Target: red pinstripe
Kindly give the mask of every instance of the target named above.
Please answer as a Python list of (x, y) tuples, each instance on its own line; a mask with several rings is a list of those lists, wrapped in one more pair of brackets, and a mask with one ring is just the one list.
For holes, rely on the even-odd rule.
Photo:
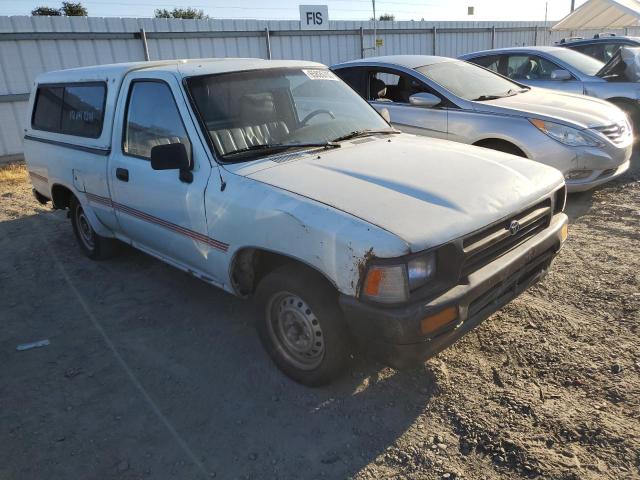
[(177, 233), (188, 237), (222, 251), (226, 252), (230, 245), (189, 229), (180, 226), (131, 207), (115, 202), (108, 198), (96, 195), (92, 193), (86, 193), (87, 198), (92, 202), (116, 209), (124, 213), (161, 226)]

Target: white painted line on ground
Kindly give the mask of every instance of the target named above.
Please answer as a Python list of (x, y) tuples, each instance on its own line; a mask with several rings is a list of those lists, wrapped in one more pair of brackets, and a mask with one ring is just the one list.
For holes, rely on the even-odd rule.
[(92, 312), (88, 304), (73, 283), (62, 263), (56, 255), (54, 250), (44, 236), (42, 238), (46, 248), (61, 274), (95, 328), (102, 337), (105, 343), (110, 350), (133, 384), (138, 390), (146, 401), (151, 409), (168, 430), (178, 444), (204, 477), (209, 478), (209, 474), (205, 466), (197, 457), (185, 441), (162, 412), (120, 354), (95, 315)]

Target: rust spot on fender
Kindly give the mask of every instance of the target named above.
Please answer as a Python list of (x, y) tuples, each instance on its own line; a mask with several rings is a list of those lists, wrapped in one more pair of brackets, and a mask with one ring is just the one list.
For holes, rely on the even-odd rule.
[(357, 258), (356, 262), (356, 266), (359, 274), (358, 279), (358, 284), (356, 290), (356, 294), (358, 294), (362, 285), (366, 273), (366, 269), (369, 262), (374, 258), (375, 258), (374, 251), (373, 247), (370, 247), (361, 258)]

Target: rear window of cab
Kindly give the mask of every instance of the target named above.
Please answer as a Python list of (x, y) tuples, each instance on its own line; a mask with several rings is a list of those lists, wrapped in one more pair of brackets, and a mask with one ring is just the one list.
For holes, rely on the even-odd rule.
[(52, 85), (40, 85), (37, 89), (31, 124), (33, 129), (88, 138), (97, 138), (101, 135), (103, 123), (106, 92), (106, 84), (102, 82), (93, 82), (89, 83), (60, 84)]

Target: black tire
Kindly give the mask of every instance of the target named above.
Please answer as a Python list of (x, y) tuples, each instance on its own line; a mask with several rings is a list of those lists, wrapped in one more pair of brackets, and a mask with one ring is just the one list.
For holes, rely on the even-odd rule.
[(81, 249), (86, 256), (94, 260), (101, 260), (109, 258), (114, 255), (117, 247), (117, 240), (101, 236), (96, 233), (90, 223), (79, 201), (73, 196), (70, 203), (70, 214), (74, 233), (77, 241)]
[(478, 146), (510, 154), (521, 157), (526, 158), (526, 154), (516, 146), (510, 143), (505, 141), (493, 140), (489, 140), (484, 142), (482, 142), (475, 145)]
[[(340, 376), (344, 371), (351, 352), (351, 341), (350, 334), (337, 301), (337, 292), (327, 281), (318, 274), (309, 269), (298, 265), (290, 264), (281, 267), (266, 275), (260, 282), (256, 290), (255, 299), (257, 314), (257, 329), (263, 346), (280, 370), (295, 381), (308, 386), (318, 386), (326, 384)], [(314, 348), (322, 354), (314, 352)]]

